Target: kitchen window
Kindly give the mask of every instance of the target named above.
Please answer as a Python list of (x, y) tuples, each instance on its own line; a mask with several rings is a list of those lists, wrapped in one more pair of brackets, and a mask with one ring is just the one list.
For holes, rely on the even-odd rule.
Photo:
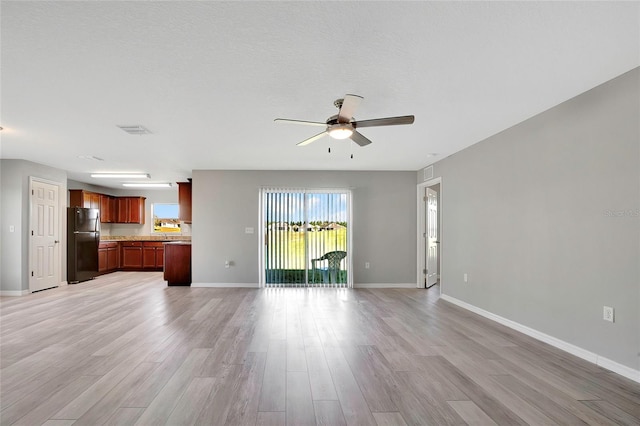
[(153, 220), (152, 223), (152, 233), (160, 234), (181, 233), (181, 223), (179, 219), (179, 205), (176, 203), (153, 203), (151, 206), (151, 212)]

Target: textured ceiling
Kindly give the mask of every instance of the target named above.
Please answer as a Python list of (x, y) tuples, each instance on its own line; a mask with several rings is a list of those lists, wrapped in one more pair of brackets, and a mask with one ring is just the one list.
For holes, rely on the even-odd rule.
[[(150, 173), (154, 181), (184, 180), (195, 169), (416, 170), (505, 129), (640, 65), (640, 3), (636, 2), (156, 2), (45, 2), (1, 1), (1, 25), (1, 158), (23, 158), (69, 171), (69, 178), (97, 184), (88, 174), (95, 171), (137, 171)], [(326, 137), (306, 147), (296, 147), (296, 143), (318, 132), (319, 128), (273, 123), (277, 117), (322, 121), (337, 112), (332, 102), (348, 92), (365, 97), (355, 116), (359, 119), (415, 114), (415, 125), (361, 129), (374, 143), (362, 148)], [(115, 125), (143, 124), (153, 135), (131, 137)], [(85, 160), (78, 156), (98, 156), (105, 161)]]

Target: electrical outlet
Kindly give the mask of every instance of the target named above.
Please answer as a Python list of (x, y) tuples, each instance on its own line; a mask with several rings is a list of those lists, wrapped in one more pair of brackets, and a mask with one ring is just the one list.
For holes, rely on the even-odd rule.
[(463, 278), (464, 282), (467, 283), (468, 281), (468, 274), (466, 273), (464, 273)]
[(365, 262), (365, 269), (369, 269), (370, 267), (370, 262)]
[(603, 320), (611, 322), (614, 322), (614, 308), (612, 307), (604, 306), (603, 309)]

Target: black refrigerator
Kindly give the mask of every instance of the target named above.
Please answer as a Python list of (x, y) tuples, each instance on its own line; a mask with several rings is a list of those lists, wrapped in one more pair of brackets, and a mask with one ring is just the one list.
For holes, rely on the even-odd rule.
[(99, 210), (86, 208), (72, 207), (67, 209), (67, 281), (71, 284), (82, 282), (92, 279), (98, 275), (98, 248), (100, 240), (100, 225)]

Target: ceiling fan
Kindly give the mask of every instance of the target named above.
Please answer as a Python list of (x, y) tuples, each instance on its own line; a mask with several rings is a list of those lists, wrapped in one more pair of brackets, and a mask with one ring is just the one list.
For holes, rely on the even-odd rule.
[(337, 99), (333, 104), (339, 109), (338, 114), (330, 117), (324, 122), (318, 122), (278, 118), (273, 121), (280, 122), (325, 127), (324, 131), (297, 144), (299, 146), (307, 145), (323, 137), (327, 134), (336, 139), (345, 139), (349, 138), (360, 146), (366, 146), (372, 142), (356, 130), (360, 128), (367, 127), (411, 124), (415, 121), (413, 115), (356, 121), (353, 116), (363, 97), (351, 94), (347, 94), (343, 99)]

